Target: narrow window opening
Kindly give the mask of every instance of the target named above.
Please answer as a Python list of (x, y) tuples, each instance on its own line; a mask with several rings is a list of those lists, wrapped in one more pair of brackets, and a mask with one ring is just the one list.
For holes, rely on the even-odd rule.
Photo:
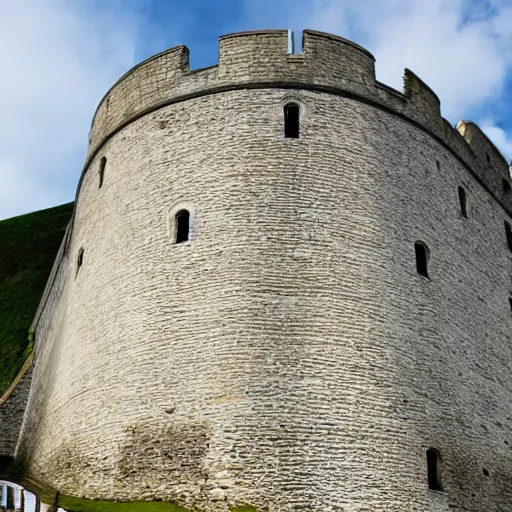
[(415, 243), (416, 263), (417, 269), (417, 273), (429, 279), (428, 271), (428, 267), (429, 253), (428, 247), (422, 242), (419, 241)]
[(509, 195), (511, 191), (511, 186), (508, 180), (504, 178), (502, 181), (502, 185), (503, 191), (505, 195)]
[(486, 155), (486, 159), (488, 164), (491, 164), (491, 158), (489, 154), (487, 153)]
[(436, 164), (437, 170), (440, 170), (441, 168), (440, 161), (438, 160), (436, 160)]
[(504, 221), (504, 223), (506, 235), (508, 249), (512, 252), (512, 229), (510, 225), (507, 221)]
[(82, 248), (80, 248), (77, 258), (77, 274), (82, 264), (83, 266), (83, 261), (84, 249)]
[(176, 244), (185, 242), (189, 240), (190, 220), (190, 214), (188, 210), (183, 209), (177, 212), (175, 216), (175, 220), (176, 238)]
[(483, 468), (483, 472), (484, 476), (488, 477), (489, 475), (489, 471), (485, 468)]
[[(509, 296), (509, 304), (511, 312), (512, 312), (512, 296)], [(508, 444), (506, 441), (505, 442)]]
[(440, 478), (440, 458), (438, 453), (435, 449), (429, 448), (426, 453), (427, 457), (427, 463), (428, 485), (429, 489), (438, 491), (442, 490)]
[(460, 212), (463, 217), (467, 218), (467, 196), (465, 191), (463, 187), (458, 187), (458, 194), (459, 198)]
[(103, 184), (104, 178), (105, 169), (107, 160), (106, 157), (102, 157), (100, 161), (99, 174), (99, 188), (101, 188)]
[(284, 132), (285, 138), (299, 138), (299, 133), (300, 111), (299, 105), (295, 103), (289, 103), (284, 106)]

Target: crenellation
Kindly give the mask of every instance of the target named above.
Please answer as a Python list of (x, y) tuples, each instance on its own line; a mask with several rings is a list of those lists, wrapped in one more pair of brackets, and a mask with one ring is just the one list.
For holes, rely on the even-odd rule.
[(476, 158), (473, 149), (467, 143), (464, 138), (457, 129), (452, 126), (449, 121), (442, 117), (441, 140), (452, 150), (454, 154), (458, 156), (468, 167), (473, 172), (482, 180), (482, 176), (477, 172), (478, 168), (474, 166), (475, 158)]
[(508, 167), (508, 163), (504, 157), (476, 123), (469, 121), (459, 121), (456, 128), (472, 149), (480, 162), (489, 168), (496, 169), (501, 176), (505, 177), (509, 177)]
[[(189, 49), (182, 45), (170, 49), (144, 61), (124, 75), (110, 90), (100, 103), (92, 124), (86, 169), (96, 150), (120, 127), (148, 111), (161, 108), (171, 103), (228, 89), (244, 87), (258, 88), (273, 85), (292, 88), (329, 90), (334, 94), (344, 95), (374, 104), (409, 119), (442, 140), (455, 140), (445, 128), (441, 115), (439, 97), (417, 76), (407, 68), (404, 73), (403, 93), (377, 81), (375, 77), (375, 60), (372, 54), (357, 44), (338, 36), (311, 30), (303, 31), (303, 50), (301, 54), (288, 53), (289, 36), (287, 30), (268, 30), (233, 33), (219, 37), (219, 64), (202, 69), (189, 70)], [(465, 138), (482, 161), (483, 153), (490, 152), (501, 170), (503, 158), (495, 148), (473, 143), (472, 135)], [(453, 147), (449, 145), (470, 168), (474, 167), (458, 140)], [(495, 178), (480, 173), (484, 183), (496, 182)], [(490, 185), (492, 192), (501, 197), (495, 183)]]
[(307, 68), (306, 77), (308, 82), (337, 87), (352, 83), (372, 88), (375, 83), (375, 59), (370, 52), (349, 40), (329, 34), (306, 29), (303, 33), (303, 53)]
[(90, 143), (92, 147), (96, 146), (116, 127), (140, 111), (167, 98), (169, 93), (181, 79), (182, 75), (189, 71), (189, 50), (184, 44), (169, 49), (145, 60), (124, 74), (111, 88), (103, 98), (95, 112), (91, 128)]
[[(303, 54), (288, 54), (288, 30), (270, 30), (229, 34), (219, 38), (219, 60), (218, 65), (191, 71), (188, 66), (188, 49), (183, 46), (173, 48), (143, 62), (123, 76), (110, 90), (100, 104), (92, 124), (90, 139), (89, 156), (98, 147), (109, 133), (113, 133), (117, 127), (150, 107), (194, 94), (202, 94), (225, 87), (272, 82), (286, 84), (315, 84), (327, 87), (344, 87), (357, 94), (376, 96), (376, 91), (371, 90), (375, 80), (374, 58), (367, 50), (348, 40), (317, 31), (307, 30), (303, 32)], [(167, 70), (165, 76), (161, 77), (162, 69)]]
[(270, 30), (268, 31), (242, 32), (219, 37), (219, 45), (218, 78), (220, 83), (253, 82), (263, 80), (270, 81), (284, 79), (288, 66), (288, 30)]
[[(377, 89), (379, 96), (384, 102), (393, 104), (393, 100), (401, 100), (405, 105), (407, 99), (403, 92), (397, 90), (392, 87), (377, 80), (375, 80), (376, 89)], [(384, 100), (385, 97), (388, 101)]]
[(418, 120), (424, 126), (438, 136), (442, 129), (442, 125), (440, 105), (440, 100), (430, 87), (423, 82), (418, 76), (408, 69), (405, 69), (403, 80), (403, 93), (408, 100), (407, 105), (410, 116)]
[(472, 160), (470, 164), (472, 169), (475, 169), (480, 178), (499, 201), (503, 204), (507, 211), (512, 213), (512, 195), (507, 187), (510, 183), (509, 167), (506, 160), (484, 133), (475, 123), (468, 121), (459, 121), (455, 129), (460, 135), (470, 149), (473, 156)]

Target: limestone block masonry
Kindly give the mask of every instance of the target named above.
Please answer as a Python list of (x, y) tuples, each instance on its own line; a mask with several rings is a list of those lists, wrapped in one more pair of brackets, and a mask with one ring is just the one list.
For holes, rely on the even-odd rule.
[[(420, 79), (406, 69), (403, 94), (375, 81), (373, 55), (350, 41), (328, 34), (305, 30), (302, 54), (287, 54), (288, 32), (279, 30), (231, 34), (220, 38), (218, 66), (190, 71), (186, 46), (175, 47), (144, 61), (121, 78), (101, 101), (91, 126), (89, 150), (77, 193), (74, 215), (34, 324), (36, 344), (32, 384), (15, 456), (29, 463), (29, 476), (66, 495), (107, 500), (167, 500), (219, 512), (243, 502), (270, 512), (512, 511), (512, 317), (509, 299), (512, 289), (512, 259), (503, 225), (512, 211), (507, 162), (474, 123), (461, 122), (456, 130), (441, 117), (439, 99)], [(191, 240), (174, 245), (171, 235), (174, 211), (187, 207), (192, 212)], [(283, 137), (283, 106), (291, 100), (300, 106), (300, 138)], [(439, 452), (441, 491), (428, 489), (426, 452), (431, 447)], [(419, 240), (429, 247), (429, 279), (417, 274), (414, 244)], [(459, 213), (458, 186), (467, 193), (467, 218)], [(106, 157), (102, 187), (98, 173)]]

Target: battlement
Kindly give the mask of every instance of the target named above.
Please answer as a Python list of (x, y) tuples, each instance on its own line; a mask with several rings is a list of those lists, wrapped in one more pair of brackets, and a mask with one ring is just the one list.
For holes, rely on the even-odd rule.
[(178, 101), (189, 96), (213, 93), (217, 90), (249, 84), (293, 86), (299, 84), (337, 88), (344, 87), (364, 95), (366, 89), (375, 85), (374, 57), (365, 49), (352, 42), (337, 36), (309, 30), (303, 32), (303, 54), (288, 54), (289, 35), (287, 30), (268, 30), (229, 34), (220, 37), (218, 65), (190, 71), (188, 47), (182, 45), (171, 48), (140, 63), (130, 70), (117, 81), (102, 99), (94, 116), (90, 136), (90, 152), (94, 150), (106, 136), (126, 121), (163, 102)]
[(512, 198), (503, 196), (501, 181), (508, 176), (508, 165), (495, 147), (473, 123), (465, 123), (454, 130), (441, 116), (439, 97), (426, 84), (409, 69), (405, 69), (403, 93), (375, 80), (375, 59), (371, 53), (357, 44), (338, 36), (311, 30), (304, 30), (302, 43), (303, 53), (289, 53), (289, 30), (265, 30), (229, 34), (219, 37), (218, 64), (207, 68), (191, 70), (189, 63), (189, 49), (183, 45), (173, 47), (138, 64), (117, 81), (100, 102), (92, 123), (88, 156), (85, 167), (106, 139), (128, 123), (147, 113), (167, 105), (192, 98), (237, 89), (280, 88), (313, 90), (356, 99), (387, 111), (410, 122), (427, 131), (452, 150), (468, 166), (499, 200), (503, 200), (512, 213)]
[(499, 168), (506, 172), (505, 174), (508, 178), (508, 173), (506, 170), (508, 165), (506, 160), (496, 147), (476, 124), (470, 121), (459, 121), (456, 128), (470, 146), (477, 157), (481, 160), (482, 164)]

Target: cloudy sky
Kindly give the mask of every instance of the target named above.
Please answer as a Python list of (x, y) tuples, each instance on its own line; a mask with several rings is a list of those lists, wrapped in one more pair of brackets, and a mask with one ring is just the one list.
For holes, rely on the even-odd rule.
[(113, 82), (138, 61), (173, 45), (184, 43), (191, 49), (191, 66), (197, 68), (214, 64), (217, 59), (217, 37), (222, 34), (247, 29), (282, 28), (298, 31), (309, 28), (331, 32), (353, 40), (369, 49), (376, 57), (377, 79), (401, 91), (403, 68), (409, 67), (433, 88), (441, 99), (443, 115), (454, 125), (459, 119), (470, 119), (478, 123), (508, 159), (512, 158), (512, 103), (507, 93), (512, 93), (512, 1), (505, 0), (186, 0), (0, 0), (0, 217), (5, 218), (73, 200), (83, 161), (91, 119), (96, 105)]

